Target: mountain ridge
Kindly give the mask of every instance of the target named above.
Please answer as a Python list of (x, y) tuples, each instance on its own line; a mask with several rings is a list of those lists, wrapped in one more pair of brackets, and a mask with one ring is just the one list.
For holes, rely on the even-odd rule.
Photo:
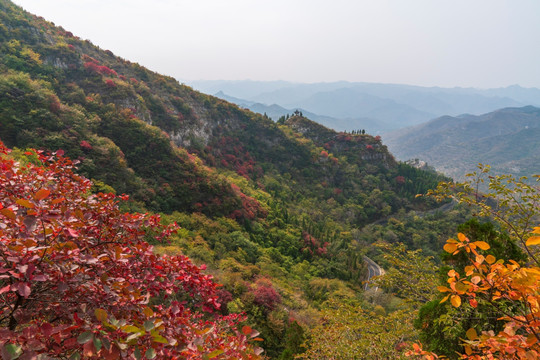
[[(540, 106), (540, 90), (533, 88), (523, 88), (516, 86), (494, 89), (424, 87), (411, 85), (341, 82), (304, 84), (276, 82), (236, 81), (212, 81), (207, 83), (203, 81), (193, 81), (192, 85), (204, 92), (216, 93), (222, 91), (231, 96), (241, 98), (251, 102), (259, 102), (266, 105), (276, 104), (286, 108), (301, 108), (306, 112), (329, 116), (341, 121), (333, 127), (330, 121), (324, 125), (349, 131), (364, 128), (374, 133), (382, 133), (428, 121), (438, 116), (447, 115), (456, 116), (463, 113), (480, 114), (506, 107), (532, 105)], [(353, 109), (357, 100), (354, 94), (362, 94), (380, 102), (386, 102), (383, 112), (370, 114), (361, 107), (351, 114), (335, 113), (334, 100), (330, 95), (337, 90), (350, 99), (344, 106)], [(251, 96), (241, 88), (244, 83), (251, 90)], [(307, 101), (314, 96), (318, 97), (318, 101)], [(345, 102), (341, 95), (338, 101)], [(372, 107), (371, 103), (367, 102), (368, 107)], [(322, 105), (325, 101), (330, 105)], [(259, 94), (253, 91), (259, 89)]]
[(444, 116), (423, 124), (384, 135), (384, 138), (389, 147), (398, 158), (402, 160), (417, 158), (426, 161), (431, 165), (450, 176), (461, 179), (464, 174), (475, 170), (477, 163), (484, 163), (492, 166), (497, 174), (510, 173), (519, 176), (531, 176), (540, 172), (534, 151), (540, 150), (532, 136), (540, 126), (540, 108), (532, 106), (517, 108), (506, 108), (481, 115), (463, 115), (458, 117)]

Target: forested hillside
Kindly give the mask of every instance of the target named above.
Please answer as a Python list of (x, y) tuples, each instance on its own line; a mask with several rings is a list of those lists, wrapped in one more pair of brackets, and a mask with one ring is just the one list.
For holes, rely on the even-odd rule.
[(223, 285), (218, 292), (222, 315), (244, 312), (247, 316), (246, 323), (261, 332), (262, 346), (270, 358), (290, 359), (307, 349), (301, 346), (329, 306), (360, 306), (392, 321), (401, 321), (402, 300), (389, 294), (369, 298), (363, 291), (368, 272), (362, 256), (367, 254), (387, 268), (394, 265), (383, 257), (385, 247), (404, 242), (404, 251), (422, 250), (435, 256), (465, 214), (459, 206), (436, 211), (440, 204), (429, 198), (415, 196), (435, 187), (444, 178), (436, 173), (422, 171), (396, 161), (378, 136), (334, 132), (297, 114), (280, 124), (216, 98), (199, 93), (171, 78), (153, 72), (98, 47), (43, 19), (27, 13), (7, 0), (0, 0), (0, 140), (14, 150), (9, 156), (24, 163), (35, 161), (27, 148), (55, 151), (60, 149), (77, 163), (77, 172), (92, 180), (92, 193), (111, 192), (129, 195), (130, 200), (120, 204), (125, 211), (161, 213), (164, 223), (177, 222), (180, 227), (167, 244), (157, 244), (148, 233), (147, 238), (159, 253), (188, 255), (197, 264), (206, 264), (208, 271)]

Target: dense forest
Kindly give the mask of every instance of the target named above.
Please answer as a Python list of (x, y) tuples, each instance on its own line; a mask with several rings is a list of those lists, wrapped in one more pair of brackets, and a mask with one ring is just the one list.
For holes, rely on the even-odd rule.
[[(471, 324), (464, 321), (450, 332), (447, 324), (463, 316), (455, 300), (438, 305), (436, 285), (451, 265), (458, 272), (468, 260), (456, 249), (441, 257), (447, 239), (459, 230), (474, 240), (489, 243), (492, 250), (478, 246), (488, 256), (526, 263), (530, 256), (515, 244), (516, 235), (486, 221), (488, 214), (471, 221), (471, 205), (460, 192), (418, 197), (449, 178), (395, 161), (379, 137), (359, 132), (351, 134), (333, 131), (298, 114), (278, 122), (199, 92), (102, 49), (49, 22), (28, 13), (7, 0), (0, 0), (0, 139), (3, 144), (0, 207), (0, 332), (3, 358), (37, 358), (37, 353), (60, 358), (168, 358), (389, 359), (404, 357), (414, 341), (422, 341), (428, 350), (456, 358)], [(366, 256), (385, 269), (386, 275), (366, 286), (369, 274)], [(108, 272), (109, 262), (121, 264), (115, 278), (130, 279), (131, 286), (124, 288)], [(69, 296), (89, 297), (61, 313), (58, 304), (71, 301)], [(30, 272), (52, 264), (60, 259), (54, 276)], [(493, 322), (490, 313), (497, 310), (486, 303), (477, 311)], [(89, 280), (78, 268), (90, 268), (96, 276)], [(44, 307), (39, 294), (54, 304)], [(501, 330), (499, 322), (488, 329)]]

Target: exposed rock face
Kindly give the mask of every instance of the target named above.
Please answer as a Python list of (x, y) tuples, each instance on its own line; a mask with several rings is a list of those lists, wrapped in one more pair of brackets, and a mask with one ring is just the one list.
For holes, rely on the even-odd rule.
[(46, 58), (44, 62), (53, 66), (60, 69), (68, 69), (68, 63), (67, 65), (64, 61), (57, 57), (53, 57), (55, 58)]

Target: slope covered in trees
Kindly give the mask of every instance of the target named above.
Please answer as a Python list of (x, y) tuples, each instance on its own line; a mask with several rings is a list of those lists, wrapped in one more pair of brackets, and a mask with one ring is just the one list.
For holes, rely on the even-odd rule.
[[(404, 242), (409, 249), (423, 248), (431, 254), (436, 253), (463, 215), (459, 207), (444, 214), (433, 210), (438, 206), (432, 199), (415, 197), (433, 187), (443, 178), (433, 173), (421, 171), (395, 161), (379, 138), (364, 134), (339, 133), (320, 126), (299, 115), (279, 124), (219, 99), (201, 94), (168, 77), (159, 75), (101, 49), (42, 19), (27, 13), (7, 0), (0, 0), (0, 138), (8, 147), (15, 148), (11, 156), (22, 161), (30, 161), (23, 149), (63, 150), (66, 156), (78, 161), (77, 172), (92, 179), (91, 193), (111, 192), (130, 194), (130, 201), (121, 204), (123, 210), (160, 212), (166, 224), (177, 222), (180, 227), (167, 244), (158, 244), (148, 235), (147, 240), (155, 245), (154, 252), (169, 254), (185, 253), (197, 264), (204, 263), (222, 286), (217, 292), (222, 315), (246, 313), (248, 325), (260, 330), (266, 354), (273, 358), (289, 359), (304, 350), (301, 346), (329, 300), (360, 303), (370, 311), (381, 310), (364, 297), (362, 282), (367, 276), (362, 256), (366, 254), (384, 261), (381, 249), (371, 245), (382, 240), (389, 243)], [(377, 302), (385, 311), (392, 312), (399, 307), (390, 296)]]

